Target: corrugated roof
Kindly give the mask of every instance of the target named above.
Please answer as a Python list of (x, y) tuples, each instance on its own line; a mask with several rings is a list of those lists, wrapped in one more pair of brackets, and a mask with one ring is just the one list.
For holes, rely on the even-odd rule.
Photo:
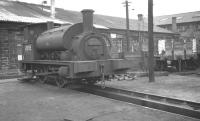
[(154, 23), (157, 25), (163, 25), (172, 24), (172, 17), (177, 17), (177, 23), (185, 23), (192, 22), (196, 22), (200, 21), (200, 11), (196, 11), (194, 12), (190, 12), (177, 14), (167, 15), (160, 16), (154, 17)]
[(33, 10), (27, 6), (26, 5), (26, 4), (19, 2), (9, 1), (5, 0), (1, 0), (0, 3), (0, 21), (6, 21), (15, 22), (32, 23), (40, 23), (49, 21), (53, 21), (53, 22), (61, 24), (66, 23), (67, 23), (67, 21), (63, 21), (58, 19), (53, 19), (49, 17), (43, 15), (34, 10)]
[[(37, 23), (52, 20), (50, 17), (50, 8), (49, 6), (45, 6), (21, 2), (3, 0), (1, 1), (0, 2), (0, 21), (7, 21), (20, 22)], [(95, 14), (94, 17), (94, 24), (102, 28), (125, 29), (126, 29), (126, 22), (125, 18), (115, 17)], [(52, 21), (59, 23), (66, 22), (75, 23), (82, 22), (82, 14), (79, 12), (75, 11), (65, 10), (60, 8), (56, 8), (56, 19)], [(143, 26), (139, 28), (138, 23), (138, 21), (136, 20), (131, 19), (130, 22), (130, 29), (132, 30), (139, 31), (137, 30), (143, 31), (147, 31), (149, 26), (145, 22)], [(172, 33), (172, 32), (162, 28), (155, 26), (154, 27), (154, 32), (165, 33)]]
[(16, 22), (31, 23), (41, 23), (49, 21), (54, 21), (52, 22), (62, 24), (66, 23), (67, 22), (63, 21), (57, 19), (53, 19), (45, 17), (35, 18), (37, 17), (26, 17), (22, 16), (10, 15), (1, 15), (0, 13), (0, 20), (3, 21)]

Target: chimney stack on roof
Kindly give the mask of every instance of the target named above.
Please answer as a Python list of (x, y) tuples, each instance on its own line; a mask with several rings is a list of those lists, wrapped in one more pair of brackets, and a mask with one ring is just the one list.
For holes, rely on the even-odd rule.
[(174, 33), (178, 32), (177, 29), (177, 21), (176, 23), (177, 18), (176, 17), (172, 17), (172, 32), (176, 32)]
[(51, 18), (55, 18), (55, 0), (51, 0)]
[(138, 14), (138, 21), (143, 21), (143, 14)]
[(90, 9), (85, 9), (80, 12), (82, 12), (83, 20), (83, 31), (85, 32), (89, 32), (93, 30), (93, 14), (94, 10)]

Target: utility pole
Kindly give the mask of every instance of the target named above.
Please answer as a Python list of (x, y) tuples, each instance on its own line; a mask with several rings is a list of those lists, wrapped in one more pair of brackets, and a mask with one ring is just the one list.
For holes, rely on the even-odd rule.
[(148, 61), (149, 63), (148, 62), (149, 70), (149, 82), (155, 82), (154, 71), (154, 48), (153, 33), (153, 0), (148, 0), (148, 36), (149, 40), (148, 44), (149, 52), (148, 57)]
[(51, 18), (53, 18), (54, 20), (55, 16), (55, 0), (51, 0)]
[(130, 2), (129, 2), (127, 0), (121, 4), (125, 4), (126, 10), (126, 44), (127, 48), (126, 46), (126, 51), (129, 52), (129, 50), (130, 46), (129, 48), (130, 43), (130, 39), (129, 38), (130, 34), (129, 29), (129, 8), (128, 7)]
[(143, 37), (141, 36), (143, 36), (141, 31), (144, 30), (144, 24), (143, 15), (142, 14), (138, 14), (138, 27), (139, 29), (138, 34), (139, 46), (139, 50), (141, 58), (140, 61), (141, 59), (141, 68), (144, 72), (145, 67), (144, 69), (145, 65), (144, 61), (145, 62), (143, 47), (142, 48), (143, 42)]

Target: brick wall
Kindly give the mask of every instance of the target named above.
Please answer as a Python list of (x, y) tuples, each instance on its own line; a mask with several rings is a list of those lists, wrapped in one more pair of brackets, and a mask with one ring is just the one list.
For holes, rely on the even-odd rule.
[(0, 61), (1, 59), (0, 64), (0, 69), (4, 70), (4, 69), (8, 70), (6, 69), (14, 69), (18, 67), (18, 58), (17, 60), (18, 53), (20, 48), (17, 47), (18, 43), (20, 43), (22, 38), (22, 36), (18, 30), (8, 30), (4, 29), (6, 30), (0, 30)]
[(8, 45), (9, 47), (8, 41), (9, 43), (8, 38), (8, 30), (0, 30), (0, 62), (1, 60), (0, 64), (0, 68), (3, 69), (7, 69), (9, 65), (9, 53), (8, 55), (9, 51), (9, 49)]

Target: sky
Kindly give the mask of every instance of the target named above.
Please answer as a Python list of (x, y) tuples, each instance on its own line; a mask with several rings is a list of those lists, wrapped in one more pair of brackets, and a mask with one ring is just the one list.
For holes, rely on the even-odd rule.
[[(56, 7), (62, 8), (67, 10), (71, 10), (80, 11), (83, 9), (93, 9), (95, 12), (95, 14), (100, 14), (104, 15), (121, 17), (125, 17), (126, 13), (125, 12), (125, 8), (123, 4), (122, 3), (126, 0), (55, 0), (55, 3)], [(200, 0), (153, 0), (154, 4), (154, 16), (166, 15), (170, 14), (174, 14), (188, 12), (196, 11), (200, 11)], [(148, 0), (128, 0), (130, 3), (129, 10), (129, 14), (130, 18), (134, 18), (135, 19), (137, 18), (137, 14), (143, 14), (146, 18), (148, 14)], [(13, 0), (16, 1), (20, 1), (32, 3), (41, 4), (43, 0)], [(49, 3), (50, 5), (50, 0), (46, 0), (48, 5)]]

